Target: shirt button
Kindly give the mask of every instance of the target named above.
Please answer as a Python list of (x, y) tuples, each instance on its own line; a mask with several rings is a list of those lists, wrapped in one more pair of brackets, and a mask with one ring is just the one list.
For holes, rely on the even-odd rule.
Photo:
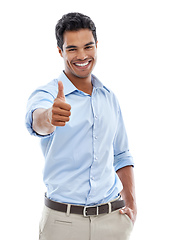
[(94, 177), (91, 177), (92, 180), (94, 180)]
[(99, 160), (97, 159), (99, 158), (95, 157), (95, 161)]
[(97, 115), (96, 117), (95, 115), (95, 119), (98, 119)]
[(97, 136), (95, 136), (95, 139), (97, 139)]

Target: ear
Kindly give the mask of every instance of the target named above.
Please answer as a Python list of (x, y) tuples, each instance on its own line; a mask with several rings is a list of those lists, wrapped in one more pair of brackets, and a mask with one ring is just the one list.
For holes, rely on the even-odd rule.
[(97, 49), (98, 40), (96, 43), (96, 47)]
[(63, 57), (63, 54), (61, 53), (63, 53), (61, 49), (62, 48), (60, 48), (57, 46), (58, 51), (61, 57)]

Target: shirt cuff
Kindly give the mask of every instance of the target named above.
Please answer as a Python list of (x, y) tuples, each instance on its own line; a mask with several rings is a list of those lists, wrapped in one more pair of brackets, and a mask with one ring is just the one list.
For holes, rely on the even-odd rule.
[(131, 152), (127, 151), (125, 152), (124, 152), (116, 156), (114, 156), (114, 165), (115, 171), (119, 170), (120, 169), (127, 166), (133, 166), (134, 168), (134, 163), (133, 158), (130, 153)]

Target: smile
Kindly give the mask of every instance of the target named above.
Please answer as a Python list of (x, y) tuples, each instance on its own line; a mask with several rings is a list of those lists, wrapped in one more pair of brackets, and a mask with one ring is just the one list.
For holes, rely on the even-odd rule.
[(86, 66), (91, 62), (89, 61), (82, 63), (74, 63), (75, 65), (79, 67), (85, 67)]

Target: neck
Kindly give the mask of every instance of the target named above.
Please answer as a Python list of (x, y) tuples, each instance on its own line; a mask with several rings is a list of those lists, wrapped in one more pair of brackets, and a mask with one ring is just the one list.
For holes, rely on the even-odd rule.
[(84, 78), (80, 78), (75, 76), (71, 74), (66, 73), (66, 70), (65, 73), (68, 78), (78, 90), (82, 91), (90, 95), (92, 94), (92, 90), (93, 88), (91, 80), (91, 74), (88, 76)]

